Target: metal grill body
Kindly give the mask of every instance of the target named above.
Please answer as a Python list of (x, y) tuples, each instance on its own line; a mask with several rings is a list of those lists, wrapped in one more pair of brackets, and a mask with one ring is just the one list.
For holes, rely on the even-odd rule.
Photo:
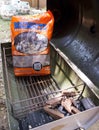
[[(49, 124), (49, 130), (50, 130), (53, 125), (54, 128), (55, 123), (53, 118), (45, 113), (43, 109), (46, 103), (46, 101), (55, 97), (59, 96), (63, 89), (64, 90), (74, 91), (78, 94), (77, 95), (73, 97), (75, 101), (84, 97), (88, 97), (93, 96), (91, 97), (96, 106), (98, 105), (99, 102), (98, 97), (98, 91), (95, 85), (74, 65), (60, 50), (55, 48), (53, 44), (51, 42), (51, 75), (43, 76), (35, 76), (17, 77), (14, 75), (12, 58), (11, 53), (11, 43), (7, 43), (2, 45), (2, 59), (6, 62), (3, 62), (4, 80), (7, 99), (8, 112), (9, 112), (11, 118), (9, 118), (10, 122), (14, 122), (14, 124), (18, 124), (17, 128), (19, 125), (21, 129), (23, 123), (24, 129), (25, 130), (30, 123), (31, 124), (31, 128), (39, 130), (44, 129), (46, 129), (44, 124), (51, 122), (51, 124)], [(77, 119), (83, 123), (90, 119), (92, 115), (96, 116), (93, 121), (97, 120), (97, 115), (94, 114), (97, 113), (98, 109), (97, 107), (96, 108), (88, 110), (88, 112), (81, 112)], [(72, 129), (74, 127), (75, 128), (79, 127), (76, 121), (74, 121), (74, 118), (76, 118), (77, 114), (75, 114), (73, 119), (72, 116), (66, 117), (66, 120), (70, 120), (74, 122), (74, 125), (72, 125)], [(63, 121), (61, 121), (65, 119), (64, 117), (62, 120), (59, 120), (59, 124), (61, 125)], [(85, 118), (85, 115), (90, 114), (88, 113), (92, 113), (89, 117)], [(69, 129), (69, 127), (64, 126), (65, 129)], [(12, 128), (15, 125), (11, 125)], [(57, 122), (56, 125), (58, 125)]]

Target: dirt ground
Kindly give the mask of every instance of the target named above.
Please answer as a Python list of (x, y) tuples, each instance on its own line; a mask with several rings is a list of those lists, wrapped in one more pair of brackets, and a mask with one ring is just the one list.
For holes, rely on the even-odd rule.
[[(3, 78), (2, 67), (1, 51), (1, 50), (0, 48), (0, 130), (8, 130), (7, 118), (7, 114), (6, 111), (7, 113), (6, 105), (6, 101), (5, 103), (6, 100), (4, 88)], [(0, 43), (4, 43), (5, 42), (10, 41), (10, 27), (9, 29), (10, 22), (8, 21), (3, 21), (1, 18), (0, 21)]]
[(0, 54), (0, 130), (8, 130), (7, 117), (7, 115), (6, 110), (7, 112), (5, 100), (6, 99), (5, 94), (3, 82), (2, 73), (2, 66), (1, 53)]

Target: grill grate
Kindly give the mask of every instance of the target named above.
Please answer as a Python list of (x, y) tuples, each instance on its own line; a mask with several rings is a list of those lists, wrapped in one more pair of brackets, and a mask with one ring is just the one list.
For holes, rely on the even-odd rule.
[[(27, 77), (19, 77), (17, 78), (16, 76), (17, 87), (18, 93), (20, 96), (20, 100), (13, 103), (14, 111), (14, 115), (17, 115), (18, 116), (24, 113), (24, 114), (29, 112), (30, 111), (34, 111), (42, 108), (45, 104), (47, 100), (52, 98), (55, 97), (56, 94), (60, 92), (56, 92), (60, 90), (57, 84), (54, 79), (53, 79), (51, 75), (47, 75), (49, 76), (35, 77), (31, 76)], [(19, 106), (19, 104), (21, 104), (21, 108), (15, 106)]]
[[(8, 100), (11, 108), (11, 112), (15, 118), (19, 119), (18, 120), (23, 118), (27, 116), (28, 114), (29, 113), (41, 110), (44, 105), (45, 105), (46, 101), (50, 99), (55, 97), (57, 95), (62, 91), (58, 85), (56, 81), (53, 77), (52, 75), (42, 76), (33, 76), (19, 77), (15, 77), (13, 70), (12, 56), (11, 53), (11, 47), (5, 47), (3, 48), (4, 64), (5, 69), (4, 71), (6, 75), (5, 78), (6, 76), (5, 81), (6, 79), (5, 83), (7, 83), (7, 90), (6, 90), (8, 94)], [(76, 98), (80, 97), (84, 86), (84, 83), (82, 82), (79, 84), (75, 86), (69, 78), (64, 71), (63, 69), (62, 71), (61, 65), (58, 65), (58, 63), (56, 63), (59, 68), (60, 66), (60, 70), (64, 73), (71, 85), (71, 88), (70, 87), (66, 89), (77, 88), (76, 89), (76, 91), (78, 91), (77, 87), (81, 88), (81, 90), (79, 90), (79, 93)], [(60, 55), (56, 52), (57, 54), (57, 59), (61, 59), (59, 60), (65, 64), (65, 62)], [(67, 70), (68, 72), (68, 67)]]

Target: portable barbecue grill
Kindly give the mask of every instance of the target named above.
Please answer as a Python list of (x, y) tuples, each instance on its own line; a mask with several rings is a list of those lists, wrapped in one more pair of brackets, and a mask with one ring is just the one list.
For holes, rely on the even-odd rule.
[[(35, 76), (17, 77), (14, 75), (11, 51), (11, 43), (1, 44), (3, 67), (4, 79), (6, 95), (7, 99), (8, 115), (9, 129), (14, 130), (44, 130), (72, 130), (81, 128), (86, 129), (93, 124), (99, 119), (99, 80), (98, 82), (99, 76), (99, 45), (98, 41), (99, 41), (98, 25), (97, 25), (99, 18), (95, 12), (97, 12), (99, 8), (96, 4), (96, 0), (88, 1), (79, 1), (77, 0), (74, 2), (70, 0), (69, 1), (59, 0), (47, 0), (47, 8), (51, 10), (54, 15), (55, 19), (55, 24), (53, 38), (50, 43), (51, 49), (51, 75), (43, 76)], [(72, 115), (67, 112), (65, 115), (65, 117), (58, 120), (54, 119), (52, 116), (45, 112), (43, 108), (46, 104), (47, 101), (52, 99), (61, 94), (62, 90), (66, 90), (75, 91), (77, 94), (72, 98), (79, 103), (79, 108), (81, 112), (76, 114)], [(95, 14), (96, 14), (94, 19), (93, 15), (93, 9)], [(84, 105), (83, 103), (84, 99), (91, 99), (90, 100), (85, 100)], [(89, 107), (87, 110), (87, 106)]]
[[(53, 123), (48, 125), (50, 130), (51, 128), (50, 127), (54, 127), (55, 120), (50, 116), (43, 110), (43, 106), (45, 105), (47, 100), (54, 98), (55, 96), (60, 94), (63, 89), (67, 90), (76, 91), (77, 95), (73, 97), (76, 100), (81, 99), (84, 97), (90, 97), (96, 106), (98, 105), (98, 94), (94, 91), (98, 90), (97, 89), (89, 79), (88, 80), (86, 76), (84, 76), (82, 72), (76, 68), (76, 67), (63, 53), (56, 49), (51, 45), (51, 62), (52, 74), (47, 76), (41, 76), (35, 77), (31, 76), (21, 77), (16, 77), (14, 76), (12, 60), (11, 49), (11, 43), (6, 43), (8, 44), (2, 44), (2, 55), (3, 61), (6, 61), (3, 63), (4, 69), (4, 79), (6, 88), (8, 111), (9, 111), (11, 124), (12, 129), (18, 129), (20, 125), (20, 129), (27, 130), (29, 129), (29, 125), (33, 127), (30, 128), (41, 129), (45, 129), (46, 123), (52, 122)], [(98, 119), (98, 112), (99, 108), (97, 107), (93, 107), (87, 111), (83, 111), (83, 106), (81, 106), (82, 112), (78, 114), (72, 115), (75, 118), (77, 118), (77, 120), (82, 121), (80, 125), (73, 119), (75, 125), (69, 126), (67, 128), (73, 128), (82, 127), (78, 125), (83, 126), (85, 122), (89, 120), (92, 116), (94, 117), (92, 123)], [(93, 86), (92, 89), (95, 88), (96, 90), (90, 90), (87, 84), (91, 84)], [(64, 118), (60, 120), (59, 124), (61, 125), (61, 124), (65, 118)], [(70, 66), (76, 69), (77, 72), (76, 72), (70, 68)], [(82, 77), (86, 79), (85, 82), (79, 78)], [(68, 116), (68, 120), (71, 120), (71, 116)], [(41, 126), (44, 125), (44, 127), (37, 128), (39, 127), (37, 126)], [(79, 76), (75, 73), (79, 73), (80, 77)], [(85, 118), (85, 115), (87, 115), (87, 118)], [(64, 123), (64, 129), (66, 127)], [(18, 122), (18, 127), (17, 125)]]

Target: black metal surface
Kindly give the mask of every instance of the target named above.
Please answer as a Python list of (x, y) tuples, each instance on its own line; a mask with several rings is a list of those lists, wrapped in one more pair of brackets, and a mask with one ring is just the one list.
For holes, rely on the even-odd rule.
[[(53, 13), (55, 17), (55, 22), (54, 33), (52, 41), (54, 45), (60, 49), (65, 54), (84, 72), (97, 87), (99, 87), (99, 1), (97, 0), (79, 0), (74, 1), (70, 0), (64, 1), (66, 0), (48, 0), (47, 3), (48, 9), (50, 9)], [(56, 18), (59, 17), (59, 19)]]

